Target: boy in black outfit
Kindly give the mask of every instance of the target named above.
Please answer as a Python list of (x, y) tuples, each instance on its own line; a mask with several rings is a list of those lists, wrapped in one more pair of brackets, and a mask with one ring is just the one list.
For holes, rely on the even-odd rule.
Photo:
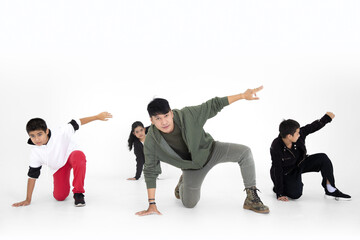
[(308, 172), (321, 172), (322, 178), (322, 185), (325, 191), (325, 196), (339, 200), (350, 200), (351, 196), (343, 193), (335, 187), (335, 180), (333, 174), (333, 167), (330, 159), (323, 153), (308, 155), (305, 144), (305, 138), (310, 134), (319, 130), (332, 120), (336, 116), (332, 113), (328, 112), (319, 120), (317, 120), (312, 123), (300, 128), (299, 123), (294, 120), (284, 120), (279, 127), (280, 134), (272, 143), (270, 150), (272, 161), (272, 166), (270, 172), (271, 178), (274, 183), (274, 187), (273, 189), (276, 194), (278, 200), (287, 201), (290, 199), (288, 198), (297, 199), (301, 197), (303, 189), (301, 174)]

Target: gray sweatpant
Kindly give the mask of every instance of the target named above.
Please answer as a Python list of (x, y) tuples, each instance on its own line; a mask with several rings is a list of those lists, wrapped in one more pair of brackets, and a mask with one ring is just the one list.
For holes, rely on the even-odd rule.
[(256, 185), (256, 181), (255, 168), (253, 157), (250, 148), (244, 145), (230, 143), (216, 142), (213, 150), (212, 155), (209, 161), (202, 169), (196, 170), (183, 170), (183, 179), (179, 189), (180, 193), (180, 197), (184, 206), (189, 208), (193, 208), (197, 204), (200, 199), (201, 186), (204, 179), (207, 174), (213, 167), (219, 163), (232, 162), (236, 162), (239, 164), (245, 188), (248, 188)]

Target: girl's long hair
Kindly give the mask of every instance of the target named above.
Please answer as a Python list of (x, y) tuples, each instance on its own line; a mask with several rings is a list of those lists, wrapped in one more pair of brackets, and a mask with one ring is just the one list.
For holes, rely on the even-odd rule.
[(136, 127), (140, 126), (144, 128), (144, 126), (142, 122), (138, 121), (137, 121), (132, 124), (132, 126), (131, 131), (128, 139), (128, 143), (129, 151), (131, 151), (134, 143), (135, 141), (139, 141), (139, 140), (135, 135), (133, 132), (134, 132), (135, 128), (138, 128)]

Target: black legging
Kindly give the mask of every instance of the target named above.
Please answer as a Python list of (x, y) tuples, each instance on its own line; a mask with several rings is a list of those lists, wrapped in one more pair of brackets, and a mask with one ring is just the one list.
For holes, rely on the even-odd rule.
[(321, 185), (326, 189), (326, 185), (327, 179), (334, 188), (335, 186), (335, 180), (333, 174), (333, 167), (331, 161), (326, 154), (322, 153), (312, 155), (308, 156), (300, 165), (299, 168), (294, 171), (290, 174), (284, 176), (284, 195), (289, 197), (293, 199), (297, 199), (301, 197), (303, 190), (303, 185), (302, 181), (301, 174), (309, 172), (319, 172), (320, 170), (323, 179)]

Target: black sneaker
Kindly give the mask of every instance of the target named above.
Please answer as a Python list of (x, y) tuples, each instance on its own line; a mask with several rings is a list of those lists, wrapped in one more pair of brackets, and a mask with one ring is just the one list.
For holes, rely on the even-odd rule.
[(337, 189), (333, 192), (331, 193), (326, 190), (328, 189), (325, 189), (325, 197), (328, 198), (334, 199), (338, 201), (343, 200), (347, 201), (351, 200), (351, 196), (343, 193)]
[(85, 202), (84, 198), (84, 194), (82, 193), (74, 193), (74, 195), (75, 203), (74, 203), (76, 207), (82, 207), (86, 205)]

